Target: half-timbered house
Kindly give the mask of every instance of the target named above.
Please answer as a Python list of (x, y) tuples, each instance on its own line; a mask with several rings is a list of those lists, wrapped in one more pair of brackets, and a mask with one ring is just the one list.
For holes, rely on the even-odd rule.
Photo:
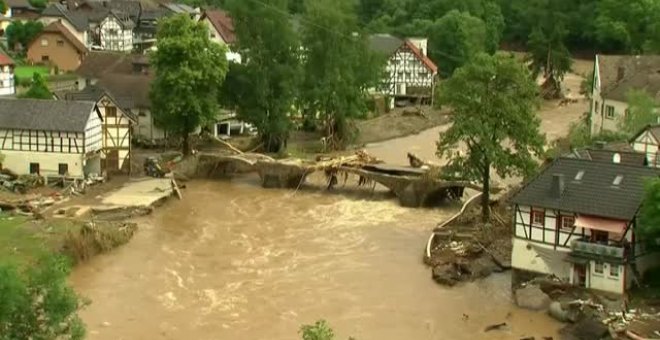
[(136, 120), (128, 110), (124, 110), (115, 98), (108, 92), (100, 88), (91, 86), (80, 92), (73, 92), (65, 94), (65, 100), (90, 101), (95, 101), (102, 120), (102, 137), (101, 170), (109, 173), (117, 173), (119, 172), (128, 173), (130, 169), (132, 130)]
[(394, 99), (405, 99), (430, 103), (434, 89), (438, 68), (427, 56), (428, 48), (426, 38), (410, 38), (402, 40), (393, 36), (385, 34), (377, 34), (370, 37), (371, 49), (387, 57), (386, 71), (381, 82), (381, 86), (378, 90), (390, 96)]
[(655, 124), (653, 125), (649, 125), (645, 127), (631, 138), (630, 142), (632, 147), (636, 152), (643, 153), (649, 166), (660, 167), (660, 124)]
[(0, 99), (0, 152), (3, 156), (2, 167), (7, 168), (19, 174), (35, 173), (44, 176), (62, 176), (82, 178), (88, 175), (101, 173), (101, 153), (103, 141), (102, 128), (102, 117), (95, 102), (42, 100), (32, 99)]
[(126, 15), (120, 12), (111, 11), (107, 17), (99, 24), (100, 34), (100, 42), (102, 50), (114, 51), (129, 52), (133, 50), (133, 29), (135, 26), (134, 22)]
[(614, 154), (612, 163), (572, 158), (559, 158), (549, 165), (534, 179), (524, 186), (518, 194), (513, 197), (514, 225), (512, 264), (516, 274), (528, 272), (554, 275), (567, 282), (588, 288), (621, 294), (631, 287), (632, 280), (651, 267), (658, 254), (648, 252), (638, 232), (637, 214), (643, 200), (644, 180), (659, 175), (657, 169), (637, 165), (633, 166), (616, 162), (619, 158)]

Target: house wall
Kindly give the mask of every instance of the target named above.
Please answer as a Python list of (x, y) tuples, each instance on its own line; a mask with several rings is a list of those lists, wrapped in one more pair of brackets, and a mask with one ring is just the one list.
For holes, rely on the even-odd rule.
[(27, 59), (34, 63), (41, 64), (41, 63), (55, 65), (62, 71), (72, 71), (78, 68), (82, 61), (82, 56), (74, 46), (60, 33), (50, 33), (44, 32), (37, 37), (29, 46), (27, 53)]
[(92, 111), (89, 117), (85, 128), (84, 141), (84, 153), (89, 154), (101, 150), (102, 146), (102, 122), (98, 115), (96, 111)]
[(116, 51), (129, 52), (133, 50), (133, 33), (131, 29), (122, 29), (119, 21), (114, 16), (109, 16), (100, 23), (100, 33), (101, 47), (103, 50)]
[(15, 94), (15, 84), (14, 69), (13, 65), (0, 65), (0, 96), (5, 95), (11, 95)]
[(44, 27), (54, 22), (60, 22), (64, 27), (68, 29), (73, 36), (86, 46), (89, 47), (91, 44), (88, 35), (88, 31), (79, 31), (67, 20), (60, 17), (44, 16), (38, 19), (44, 26)]
[(132, 111), (138, 120), (136, 128), (134, 131), (135, 135), (145, 139), (152, 140), (165, 139), (166, 135), (165, 131), (158, 127), (154, 124), (152, 115), (149, 109), (134, 109)]
[[(592, 112), (592, 133), (595, 134), (601, 133), (605, 131), (619, 131), (625, 115), (625, 113), (628, 107), (627, 103), (600, 97), (596, 98), (592, 98)], [(607, 107), (612, 107), (614, 110), (614, 116), (607, 116)]]
[[(103, 153), (101, 157), (103, 159), (107, 158), (107, 154), (112, 151), (117, 151), (119, 162), (118, 166), (121, 170), (125, 161), (129, 161), (129, 157), (131, 138), (131, 125), (130, 120), (121, 108), (117, 107), (112, 100), (105, 96), (96, 103), (103, 118), (103, 132), (102, 136)], [(117, 113), (115, 117), (108, 117), (106, 113), (107, 107), (114, 107)]]
[(30, 151), (32, 152), (3, 150), (4, 159), (2, 163), (3, 168), (7, 168), (19, 174), (28, 174), (30, 169), (30, 163), (38, 163), (40, 168), (40, 174), (43, 176), (54, 176), (58, 175), (59, 164), (67, 164), (69, 176), (74, 177), (84, 177), (83, 169), (85, 162), (83, 155), (74, 153), (69, 154), (46, 152), (40, 152)]
[[(625, 281), (625, 266), (622, 265), (603, 262), (603, 273), (596, 273), (596, 261), (589, 261), (589, 272), (587, 284), (587, 288), (619, 294), (623, 294), (626, 288)], [(617, 268), (618, 276), (611, 275), (611, 268), (613, 267)]]
[(212, 41), (225, 46), (228, 44), (222, 39), (222, 37), (215, 27), (211, 22), (208, 17), (205, 17), (203, 21), (206, 25), (208, 29), (209, 35), (209, 39)]
[(384, 92), (393, 96), (405, 96), (414, 94), (412, 90), (416, 88), (432, 89), (435, 74), (428, 70), (422, 62), (417, 57), (413, 52), (402, 48), (390, 57), (386, 66), (386, 72), (388, 79), (384, 79), (383, 86), (385, 87)]
[(632, 145), (633, 149), (638, 152), (645, 153), (649, 165), (652, 166), (660, 167), (660, 159), (657, 157), (659, 149), (658, 146), (659, 143), (653, 135), (649, 131), (645, 131), (636, 138)]
[(512, 257), (511, 262), (513, 268), (528, 271), (545, 274), (553, 274), (565, 281), (570, 281), (570, 276), (571, 264), (565, 261), (565, 258), (569, 252), (569, 249), (561, 248), (556, 249), (552, 246), (533, 242), (515, 237), (514, 236), (513, 241)]

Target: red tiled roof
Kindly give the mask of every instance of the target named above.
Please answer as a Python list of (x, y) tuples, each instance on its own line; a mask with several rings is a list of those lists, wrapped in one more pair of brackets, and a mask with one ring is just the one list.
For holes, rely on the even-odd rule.
[(206, 10), (203, 15), (201, 19), (208, 18), (211, 23), (221, 36), (224, 41), (228, 44), (235, 43), (236, 39), (233, 22), (232, 18), (229, 16), (227, 12), (220, 10)]
[(0, 65), (14, 65), (14, 61), (8, 56), (2, 53), (0, 53)]
[(417, 57), (428, 69), (434, 73), (437, 73), (438, 69), (436, 65), (425, 55), (411, 42), (409, 40), (405, 40), (405, 41), (404, 45), (408, 47)]

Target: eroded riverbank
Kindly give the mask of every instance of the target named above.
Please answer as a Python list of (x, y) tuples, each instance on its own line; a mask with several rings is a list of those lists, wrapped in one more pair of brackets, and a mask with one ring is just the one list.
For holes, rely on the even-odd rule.
[[(342, 339), (350, 335), (362, 339), (510, 339), (525, 335), (552, 336), (558, 325), (544, 315), (518, 309), (511, 304), (508, 275), (495, 276), (487, 280), (449, 289), (440, 287), (431, 280), (429, 271), (421, 262), (422, 247), (433, 225), (459, 207), (436, 210), (400, 208), (395, 201), (378, 193), (373, 200), (367, 192), (351, 198), (312, 191), (262, 190), (256, 183), (256, 178), (250, 177), (232, 182), (196, 181), (188, 184), (185, 201), (172, 201), (153, 215), (140, 219), (140, 230), (129, 244), (112, 253), (100, 256), (76, 268), (71, 279), (76, 289), (94, 302), (81, 313), (90, 331), (89, 339), (296, 339), (299, 325), (324, 318), (330, 321)], [(507, 321), (510, 330), (483, 333), (484, 326)]]

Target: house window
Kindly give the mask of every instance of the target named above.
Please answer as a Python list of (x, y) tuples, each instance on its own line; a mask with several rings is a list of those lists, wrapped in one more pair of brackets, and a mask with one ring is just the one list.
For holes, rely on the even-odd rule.
[(599, 274), (603, 274), (604, 270), (604, 263), (599, 261), (595, 261), (594, 272)]
[(606, 244), (608, 243), (608, 236), (609, 238), (608, 232), (596, 230), (592, 230), (591, 233), (591, 238), (592, 242)]
[(619, 277), (619, 271), (620, 266), (615, 264), (610, 264), (610, 271), (609, 275), (612, 277)]
[(58, 174), (63, 176), (67, 174), (68, 172), (68, 164), (66, 163), (59, 163), (58, 166)]
[(106, 113), (106, 117), (117, 117), (117, 108), (115, 107), (106, 107), (105, 109)]
[(62, 40), (57, 40), (57, 46), (64, 46), (64, 41)]
[(139, 111), (138, 114), (139, 117), (145, 117), (147, 116), (147, 112), (145, 111)]
[(615, 115), (614, 107), (610, 105), (607, 105), (605, 108), (605, 114), (607, 119), (614, 119)]
[(573, 225), (574, 227), (575, 220), (574, 216), (561, 216), (560, 230), (561, 229), (562, 231), (571, 232), (573, 229)]
[(545, 212), (542, 210), (538, 210), (532, 209), (530, 219), (531, 223), (537, 225), (541, 225), (541, 226), (545, 225)]
[(41, 46), (48, 46), (48, 40), (46, 39), (41, 39)]
[(595, 101), (595, 112), (598, 113), (599, 113), (600, 104), (599, 101)]
[(109, 29), (108, 32), (109, 35), (117, 35), (117, 30), (115, 29)]
[(41, 61), (43, 62), (47, 62), (49, 61), (49, 57), (48, 55), (44, 55), (41, 57)]
[(29, 166), (29, 173), (32, 174), (39, 174), (40, 172), (40, 168), (39, 163), (30, 163)]

